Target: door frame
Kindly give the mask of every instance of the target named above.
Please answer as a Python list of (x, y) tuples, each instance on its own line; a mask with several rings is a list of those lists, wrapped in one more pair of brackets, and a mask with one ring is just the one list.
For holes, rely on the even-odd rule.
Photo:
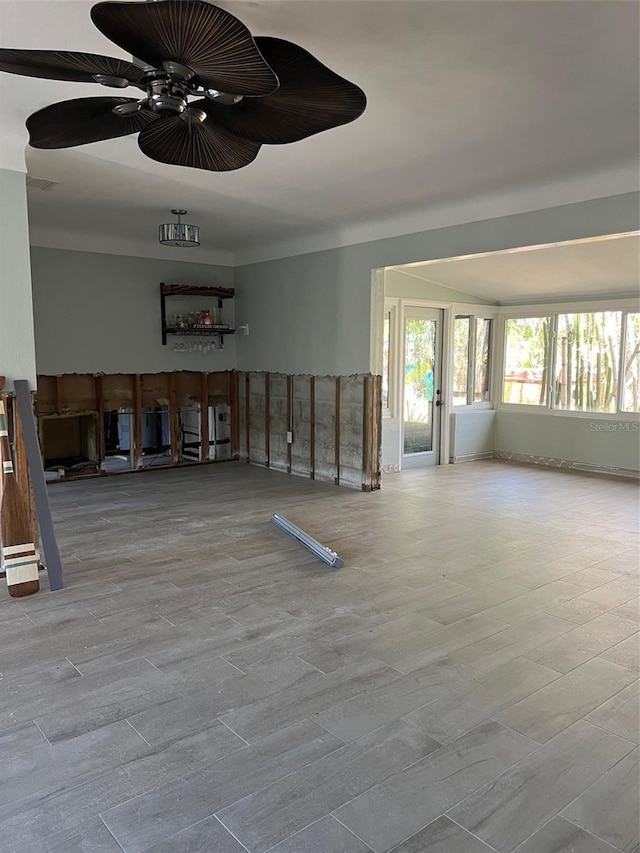
[[(445, 351), (444, 342), (445, 310), (439, 307), (415, 304), (415, 300), (403, 300), (404, 304), (401, 307), (402, 323), (395, 353), (397, 368), (396, 384), (398, 388), (399, 404), (399, 470), (416, 470), (441, 465), (442, 433), (446, 428), (444, 400), (445, 396), (443, 363)], [(414, 454), (406, 454), (404, 448), (404, 414), (406, 386), (405, 381), (406, 331), (405, 322), (413, 316), (419, 319), (413, 312), (428, 311), (439, 312), (438, 318), (423, 318), (434, 320), (441, 328), (436, 327), (435, 356), (439, 374), (439, 381), (435, 382), (436, 377), (434, 373), (434, 391), (432, 415), (432, 438), (435, 431), (436, 441), (432, 443), (431, 451), (418, 452)], [(436, 407), (436, 386), (441, 389), (442, 406)], [(436, 463), (426, 464), (422, 462), (430, 454), (435, 454)], [(437, 428), (433, 428), (437, 419)]]
[[(442, 337), (441, 381), (443, 404), (441, 408), (441, 419), (439, 441), (440, 465), (450, 465), (450, 417), (452, 410), (452, 401), (449, 393), (452, 387), (453, 354), (451, 344), (453, 340), (454, 330), (453, 326), (455, 313), (453, 303), (413, 298), (384, 297), (384, 269), (372, 269), (371, 282), (370, 372), (381, 376), (383, 371), (383, 335), (385, 311), (392, 307), (393, 326), (392, 336), (395, 340), (396, 358), (392, 362), (393, 375), (390, 390), (392, 405), (392, 413), (382, 413), (382, 424), (383, 432), (388, 418), (401, 415), (398, 407), (402, 398), (402, 382), (401, 367), (398, 362), (403, 363), (403, 355), (396, 357), (401, 353), (398, 342), (403, 342), (405, 307), (412, 307), (439, 309), (443, 310)], [(394, 470), (402, 470), (403, 449), (402, 442), (402, 435), (400, 430), (397, 443), (397, 469), (395, 464), (391, 466)]]

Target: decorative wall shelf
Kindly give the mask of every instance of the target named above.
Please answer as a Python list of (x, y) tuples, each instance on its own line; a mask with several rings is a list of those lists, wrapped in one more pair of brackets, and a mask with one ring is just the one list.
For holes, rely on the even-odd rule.
[(217, 299), (220, 316), (222, 316), (223, 300), (232, 298), (236, 295), (234, 288), (210, 287), (205, 287), (169, 284), (161, 283), (160, 288), (162, 332), (162, 344), (167, 345), (167, 335), (214, 337), (218, 337), (222, 345), (222, 336), (235, 333), (236, 329), (230, 328), (228, 324), (221, 322), (210, 325), (200, 324), (191, 324), (183, 326), (167, 325), (166, 302), (167, 297), (199, 296)]

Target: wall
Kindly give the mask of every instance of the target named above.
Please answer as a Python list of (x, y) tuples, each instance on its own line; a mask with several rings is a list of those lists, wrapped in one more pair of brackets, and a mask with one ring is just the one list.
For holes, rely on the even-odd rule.
[(493, 455), (496, 410), (483, 410), (479, 411), (452, 412), (451, 420), (450, 462), (460, 462)]
[(25, 173), (0, 168), (0, 197), (2, 201), (2, 221), (0, 225), (0, 374), (8, 379), (7, 387), (10, 391), (12, 379), (27, 379), (35, 389), (36, 369), (33, 335), (33, 318), (31, 276), (29, 264), (29, 239)]
[(410, 273), (392, 269), (385, 271), (384, 282), (384, 297), (393, 298), (428, 300), (433, 302), (450, 303), (461, 303), (487, 305), (493, 305), (498, 304), (487, 299), (469, 294), (412, 276)]
[(496, 414), (495, 443), (495, 452), (512, 458), (527, 457), (543, 457), (547, 459), (564, 460), (595, 468), (615, 468), (636, 472), (640, 470), (640, 428), (638, 421), (609, 419), (605, 420), (586, 417), (556, 416), (544, 414), (512, 412), (499, 409)]
[[(174, 353), (171, 337), (166, 347), (162, 345), (159, 289), (160, 282), (193, 285), (233, 287), (233, 268), (200, 264), (33, 247), (31, 253), (37, 370), (39, 374), (88, 373), (153, 373), (178, 370), (217, 371), (235, 368), (236, 352), (234, 335), (226, 336), (222, 352)], [(202, 307), (197, 296), (166, 304), (169, 315), (179, 309), (195, 311)], [(233, 300), (226, 300), (223, 318), (233, 326), (235, 321)]]
[(289, 373), (334, 374), (366, 373), (371, 369), (370, 348), (371, 322), (371, 270), (406, 263), (631, 231), (639, 227), (638, 192), (616, 196), (365, 243), (342, 248), (237, 267), (235, 272), (238, 314), (242, 323), (250, 324), (250, 335), (237, 340), (239, 368), (245, 370), (258, 369)]

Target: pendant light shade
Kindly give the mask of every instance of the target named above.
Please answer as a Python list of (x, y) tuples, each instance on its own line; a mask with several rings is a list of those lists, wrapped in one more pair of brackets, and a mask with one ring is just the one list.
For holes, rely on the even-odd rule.
[(187, 210), (176, 209), (170, 211), (178, 217), (178, 223), (167, 223), (159, 225), (159, 242), (163, 245), (183, 248), (190, 247), (196, 247), (200, 245), (199, 232), (199, 226), (182, 223), (181, 216), (186, 214)]

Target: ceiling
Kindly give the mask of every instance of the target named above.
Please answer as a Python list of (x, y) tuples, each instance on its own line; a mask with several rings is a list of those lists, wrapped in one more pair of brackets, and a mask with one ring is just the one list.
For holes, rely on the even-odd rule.
[(574, 300), (577, 294), (583, 299), (610, 296), (637, 296), (640, 279), (640, 233), (580, 241), (551, 246), (537, 247), (395, 267), (390, 268), (413, 277), (502, 304), (523, 304), (529, 302), (560, 302), (564, 297)]
[[(259, 246), (313, 234), (337, 235), (347, 227), (414, 209), (433, 211), (450, 205), (614, 170), (634, 163), (638, 148), (638, 5), (634, 2), (561, 0), (555, 2), (456, 0), (414, 2), (375, 0), (226, 0), (217, 4), (240, 17), (255, 35), (275, 35), (300, 43), (333, 69), (364, 88), (369, 108), (356, 122), (291, 145), (263, 147), (256, 162), (236, 172), (214, 173), (159, 164), (141, 154), (134, 136), (58, 151), (26, 151), (29, 174), (59, 182), (51, 191), (30, 190), (29, 207), (33, 243), (146, 255), (167, 251), (158, 247), (156, 227), (174, 206), (188, 209), (188, 220), (200, 225), (203, 245), (185, 260), (231, 263)], [(86, 0), (0, 0), (1, 46), (86, 51), (128, 58), (92, 25)], [(31, 112), (65, 98), (113, 94), (96, 86), (0, 75), (0, 99), (4, 133), (23, 133), (24, 120)]]

